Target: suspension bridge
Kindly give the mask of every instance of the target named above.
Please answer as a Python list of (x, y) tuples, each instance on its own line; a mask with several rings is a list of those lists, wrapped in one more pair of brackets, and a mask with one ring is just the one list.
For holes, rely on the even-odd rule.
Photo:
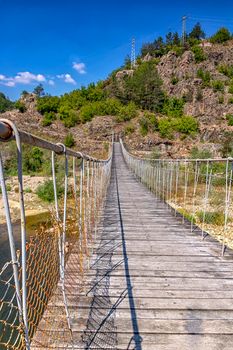
[[(101, 160), (67, 149), (61, 144), (54, 144), (19, 130), (9, 120), (0, 120), (0, 140), (7, 142), (15, 139), (18, 159), (18, 172), (21, 230), (21, 249), (17, 252), (2, 158), (0, 158), (0, 177), (9, 241), (10, 261), (5, 261), (0, 271), (0, 349), (133, 349), (168, 350), (189, 349), (212, 350), (233, 348), (233, 286), (232, 269), (233, 265), (232, 242), (232, 159), (187, 160), (143, 159), (129, 153), (122, 141), (113, 142), (108, 160)], [(22, 162), (22, 143), (34, 145), (51, 151), (52, 180), (54, 187), (54, 209), (49, 227), (39, 228), (33, 237), (28, 237), (26, 232)], [(64, 157), (64, 194), (62, 200), (58, 201), (56, 163), (58, 157)], [(72, 197), (68, 196), (70, 186)]]

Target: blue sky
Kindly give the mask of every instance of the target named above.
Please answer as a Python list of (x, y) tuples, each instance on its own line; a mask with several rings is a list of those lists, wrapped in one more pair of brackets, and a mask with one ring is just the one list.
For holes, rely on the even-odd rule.
[(39, 82), (43, 83), (45, 91), (53, 95), (70, 91), (81, 86), (107, 77), (110, 72), (122, 64), (126, 55), (130, 53), (132, 36), (136, 38), (136, 47), (138, 52), (143, 42), (151, 41), (159, 35), (163, 35), (170, 30), (181, 32), (181, 17), (185, 14), (189, 16), (187, 24), (188, 31), (199, 19), (208, 35), (212, 33), (221, 26), (226, 26), (233, 31), (233, 19), (229, 18), (233, 11), (233, 2), (224, 0), (220, 1), (212, 0), (181, 1), (169, 0), (165, 1), (139, 0), (98, 1), (88, 0), (83, 1), (73, 0), (48, 0), (12, 1), (0, 0), (0, 28), (1, 38), (0, 61), (0, 90), (12, 99), (18, 98), (21, 91), (26, 90), (31, 91)]

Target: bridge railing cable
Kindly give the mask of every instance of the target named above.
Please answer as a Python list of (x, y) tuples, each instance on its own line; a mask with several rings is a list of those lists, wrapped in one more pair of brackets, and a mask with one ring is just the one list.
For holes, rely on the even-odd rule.
[[(63, 144), (55, 144), (20, 130), (10, 120), (0, 119), (0, 139), (1, 143), (0, 158), (0, 176), (1, 194), (5, 215), (8, 238), (10, 260), (0, 260), (0, 349), (24, 349), (73, 348), (77, 341), (73, 333), (71, 315), (69, 308), (69, 301), (72, 297), (74, 285), (76, 289), (82, 286), (82, 277), (84, 269), (88, 267), (88, 263), (92, 250), (93, 243), (97, 233), (97, 226), (110, 178), (112, 158), (112, 149), (108, 159), (100, 160), (66, 148)], [(49, 219), (46, 226), (40, 225), (31, 238), (27, 233), (27, 220), (25, 212), (25, 193), (22, 161), (24, 156), (22, 148), (23, 143), (50, 151), (54, 200), (54, 204), (50, 211)], [(9, 198), (9, 192), (4, 171), (4, 161), (2, 154), (4, 144), (9, 142), (15, 139), (17, 152), (17, 178), (20, 209), (20, 235), (21, 247), (17, 246), (15, 234), (16, 226), (12, 220), (12, 210)], [(64, 158), (63, 174), (57, 174), (57, 162), (59, 156)], [(63, 175), (63, 198), (59, 199), (58, 179)], [(67, 271), (71, 271), (69, 275)]]
[(172, 211), (174, 215), (181, 218), (182, 222), (190, 225), (190, 231), (199, 231), (203, 239), (209, 234), (213, 236), (222, 243), (222, 255), (227, 246), (233, 248), (233, 239), (232, 235), (233, 223), (233, 211), (232, 194), (233, 162), (233, 158), (203, 159), (160, 159), (140, 158), (128, 152), (121, 139), (122, 152), (126, 162), (137, 178), (151, 190), (158, 198), (166, 203), (168, 209)]

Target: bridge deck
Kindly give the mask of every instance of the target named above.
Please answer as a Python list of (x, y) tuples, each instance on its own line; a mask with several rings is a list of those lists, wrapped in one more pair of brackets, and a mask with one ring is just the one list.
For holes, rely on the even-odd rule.
[(76, 349), (109, 349), (164, 350), (200, 350), (233, 349), (233, 263), (232, 254), (228, 251), (223, 259), (221, 255), (221, 246), (209, 236), (203, 242), (198, 232), (191, 233), (188, 225), (182, 224), (180, 218), (176, 218), (165, 204), (160, 201), (141, 184), (128, 169), (122, 158), (120, 147), (116, 142), (112, 176), (98, 237), (91, 262), (91, 268), (87, 274), (84, 291), (77, 302), (78, 291), (73, 291), (73, 301), (69, 295), (69, 307), (73, 305), (72, 322), (74, 330)]

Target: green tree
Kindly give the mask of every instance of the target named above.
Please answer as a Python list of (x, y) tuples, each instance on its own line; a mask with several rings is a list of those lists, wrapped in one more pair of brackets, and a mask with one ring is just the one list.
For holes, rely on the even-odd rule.
[(214, 43), (223, 43), (231, 39), (232, 37), (230, 32), (227, 28), (223, 27), (219, 29), (210, 39), (211, 42)]
[(27, 109), (25, 105), (22, 101), (19, 100), (15, 102), (15, 108), (17, 109), (22, 113), (26, 112)]
[(173, 35), (171, 31), (167, 33), (166, 36), (166, 45), (168, 46), (172, 46), (173, 44)]
[(205, 38), (205, 33), (202, 28), (199, 22), (197, 23), (196, 23), (189, 35), (189, 38), (200, 40)]
[(33, 93), (37, 95), (39, 97), (43, 96), (45, 95), (44, 88), (42, 84), (37, 85), (34, 89), (33, 92)]
[(14, 103), (9, 99), (2, 93), (0, 91), (0, 113), (2, 113), (8, 110), (10, 110), (14, 107)]
[(175, 46), (179, 46), (181, 44), (181, 40), (179, 36), (178, 32), (175, 32), (173, 35), (173, 45)]
[(164, 93), (162, 90), (162, 81), (160, 78), (155, 65), (152, 61), (148, 62), (145, 62), (141, 64), (132, 77), (128, 77), (125, 83), (124, 90), (123, 94), (125, 99), (129, 101), (133, 101), (141, 108), (153, 111), (161, 111), (163, 105), (164, 99)]
[(23, 170), (27, 173), (36, 172), (40, 172), (42, 168), (43, 160), (43, 152), (40, 148), (36, 147), (33, 147), (29, 149), (28, 148), (27, 152), (24, 152), (23, 163)]

